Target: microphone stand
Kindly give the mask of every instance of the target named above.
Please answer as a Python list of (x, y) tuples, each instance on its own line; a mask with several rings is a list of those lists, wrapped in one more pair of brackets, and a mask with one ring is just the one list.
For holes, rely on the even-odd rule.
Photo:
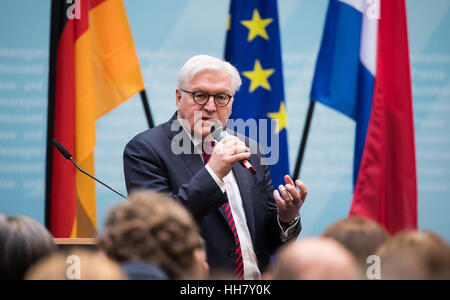
[(52, 142), (63, 157), (71, 161), (79, 171), (83, 173), (88, 176), (94, 180), (98, 182), (112, 191), (125, 199), (127, 199), (124, 195), (120, 193), (101, 181), (88, 173), (79, 167), (75, 161), (73, 160), (72, 155), (68, 150), (57, 141), (53, 139)]
[(78, 170), (88, 176), (94, 180), (98, 182), (109, 189), (125, 199), (128, 199), (125, 196), (112, 188), (98, 179), (86, 172), (77, 165), (75, 161), (74, 161), (72, 157), (69, 158), (72, 162)]

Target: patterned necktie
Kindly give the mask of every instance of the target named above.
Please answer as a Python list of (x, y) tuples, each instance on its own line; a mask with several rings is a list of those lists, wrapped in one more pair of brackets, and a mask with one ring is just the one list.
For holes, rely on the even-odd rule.
[[(223, 204), (221, 208), (224, 212), (226, 216), (229, 225), (232, 231), (235, 240), (235, 244), (236, 248), (234, 257), (236, 258), (234, 263), (235, 267), (234, 272), (235, 279), (240, 280), (244, 280), (244, 268), (242, 255), (240, 242), (238, 234), (234, 220), (230, 204), (228, 203)], [(213, 140), (209, 149), (204, 149), (204, 159), (205, 165), (208, 164), (212, 154), (212, 151), (215, 145)]]

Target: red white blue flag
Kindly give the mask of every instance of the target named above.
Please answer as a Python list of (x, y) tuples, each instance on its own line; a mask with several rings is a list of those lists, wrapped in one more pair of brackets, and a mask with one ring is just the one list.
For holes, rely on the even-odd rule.
[(417, 196), (415, 147), (408, 37), (405, 0), (330, 0), (322, 43), (317, 63), (310, 100), (322, 103), (333, 108), (355, 120), (356, 126), (354, 165), (354, 196), (350, 214), (368, 217), (377, 221), (393, 233), (401, 230), (417, 228)]

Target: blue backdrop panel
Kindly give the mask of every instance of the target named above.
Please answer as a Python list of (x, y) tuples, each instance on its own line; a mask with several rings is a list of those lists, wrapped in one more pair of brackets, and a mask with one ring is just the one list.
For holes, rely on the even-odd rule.
[[(0, 212), (16, 215), (27, 214), (44, 224), (44, 186), (49, 32), (50, 24), (50, 0), (1, 1), (0, 10)], [(419, 0), (407, 0), (411, 52), (419, 192), (419, 227), (435, 231), (450, 241), (450, 144), (450, 56), (450, 2), (446, 0), (423, 1)], [(126, 7), (155, 121), (160, 123), (168, 119), (175, 110), (175, 89), (178, 70), (189, 57), (200, 53), (223, 57), (229, 1), (191, 0), (152, 1), (144, 0), (124, 0)], [(320, 104), (316, 108), (301, 177), (311, 191), (302, 210), (303, 236), (319, 235), (329, 224), (347, 215), (352, 197), (353, 150), (355, 126), (352, 120)], [(279, 4), (279, 12), (286, 102), (288, 109), (288, 130), (290, 165), (293, 170), (303, 128), (316, 58), (320, 43), (328, 0), (281, 0)], [(125, 193), (122, 160), (122, 151), (128, 140), (147, 127), (139, 96), (135, 97), (97, 122), (96, 173), (103, 180)], [(104, 222), (108, 209), (121, 200), (102, 186), (97, 186), (99, 227)]]

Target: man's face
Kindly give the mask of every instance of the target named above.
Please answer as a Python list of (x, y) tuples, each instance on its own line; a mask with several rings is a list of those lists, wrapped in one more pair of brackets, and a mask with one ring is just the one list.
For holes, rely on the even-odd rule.
[[(213, 97), (210, 97), (207, 103), (203, 105), (196, 104), (193, 99), (193, 95), (189, 93), (183, 92), (177, 89), (176, 92), (176, 97), (178, 112), (180, 119), (185, 119), (190, 127), (192, 135), (197, 134), (204, 138), (211, 133), (211, 127), (215, 123), (211, 120), (218, 120), (224, 127), (231, 114), (233, 99), (224, 107), (217, 106), (214, 101)], [(206, 70), (198, 73), (192, 78), (187, 86), (182, 89), (192, 92), (205, 92), (213, 95), (220, 94), (234, 95), (231, 85), (231, 77), (227, 72), (212, 70)]]

